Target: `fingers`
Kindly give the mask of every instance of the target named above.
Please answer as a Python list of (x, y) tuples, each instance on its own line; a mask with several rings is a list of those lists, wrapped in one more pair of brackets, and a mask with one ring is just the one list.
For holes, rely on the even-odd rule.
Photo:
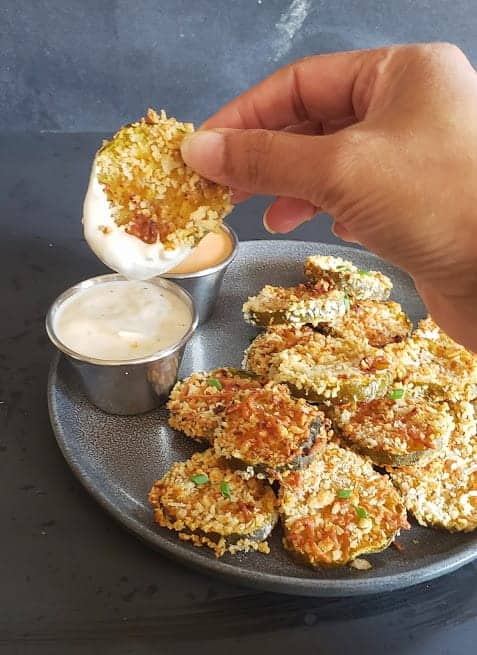
[(293, 63), (279, 70), (226, 105), (204, 123), (202, 129), (225, 127), (244, 129), (282, 129), (287, 126), (310, 120), (316, 123), (345, 119), (356, 115), (353, 94), (357, 81), (361, 74), (374, 71), (375, 64), (387, 49), (371, 51), (356, 51), (308, 57)]
[(267, 209), (263, 217), (263, 222), (266, 229), (271, 233), (287, 233), (292, 231), (297, 228), (301, 224), (310, 220), (318, 213), (319, 209), (314, 205), (308, 201), (294, 198), (280, 197), (275, 200)]
[(200, 130), (184, 140), (181, 149), (183, 158), (188, 165), (206, 178), (241, 191), (305, 199), (319, 206), (320, 189), (326, 184), (338, 145), (336, 135), (328, 136), (305, 136), (284, 132), (274, 132), (266, 130), (245, 130), (223, 129), (221, 130)]

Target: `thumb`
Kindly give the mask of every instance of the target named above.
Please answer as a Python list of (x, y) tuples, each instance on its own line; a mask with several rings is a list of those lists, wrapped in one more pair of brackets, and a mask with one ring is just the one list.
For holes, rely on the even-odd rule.
[(289, 132), (264, 130), (217, 129), (213, 130), (200, 130), (184, 139), (181, 148), (183, 159), (190, 167), (206, 178), (218, 183), (251, 193), (286, 196), (307, 200), (316, 205), (320, 205), (320, 196), (330, 177), (330, 165), (337, 147), (338, 135), (314, 136), (294, 134)]

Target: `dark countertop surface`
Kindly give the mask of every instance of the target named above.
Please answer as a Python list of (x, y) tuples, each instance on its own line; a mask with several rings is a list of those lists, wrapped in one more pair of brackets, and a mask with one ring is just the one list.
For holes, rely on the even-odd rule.
[[(46, 402), (46, 378), (52, 351), (42, 325), (49, 304), (67, 285), (105, 270), (84, 244), (79, 218), (91, 157), (100, 139), (97, 134), (0, 135), (0, 256), (2, 299), (0, 331), (0, 461), (2, 533), (0, 603), (0, 654), (17, 655), (95, 654), (198, 653), (316, 653), (330, 655), (346, 653), (464, 655), (474, 652), (477, 633), (477, 563), (435, 581), (395, 593), (349, 599), (305, 599), (241, 589), (190, 571), (164, 558), (129, 535), (95, 504), (73, 476), (61, 456), (50, 428)], [(260, 225), (265, 199), (255, 199), (237, 208), (230, 221), (242, 240), (268, 237)], [(328, 218), (320, 218), (295, 232), (296, 239), (332, 241)]]

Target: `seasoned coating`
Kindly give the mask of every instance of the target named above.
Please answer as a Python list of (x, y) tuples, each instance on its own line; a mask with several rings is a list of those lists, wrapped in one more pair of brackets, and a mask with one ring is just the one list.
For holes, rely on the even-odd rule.
[(342, 565), (350, 562), (362, 554), (378, 552), (386, 548), (399, 533), (400, 529), (408, 527), (404, 503), (387, 476), (381, 475), (372, 469), (372, 465), (357, 454), (330, 443), (326, 447), (321, 457), (315, 459), (307, 469), (291, 473), (282, 483), (279, 495), (280, 511), (285, 534), (284, 546), (296, 559), (313, 567), (324, 565)]
[(307, 399), (312, 402), (325, 402), (331, 400), (338, 402), (345, 402), (374, 399), (384, 396), (392, 383), (392, 369), (382, 350), (375, 349), (363, 342), (353, 339), (341, 339), (321, 335), (317, 335), (312, 342), (302, 345), (298, 345), (283, 351), (274, 356), (272, 363), (275, 370), (273, 378), (276, 382), (284, 382), (289, 386), (293, 394)]
[(312, 341), (316, 338), (321, 340), (321, 336), (316, 336), (317, 332), (309, 326), (294, 327), (292, 326), (274, 326), (268, 328), (256, 337), (245, 351), (242, 367), (258, 376), (268, 379), (273, 379), (274, 371), (272, 364), (273, 358), (277, 353), (299, 344), (306, 344)]
[(253, 474), (263, 474), (270, 478), (280, 478), (281, 474), (307, 464), (326, 443), (326, 424), (324, 414), (302, 400), (292, 398), (286, 386), (282, 385), (267, 386), (264, 389), (242, 392), (228, 408), (216, 433), (214, 447), (217, 454), (231, 460)]
[(393, 363), (396, 379), (406, 383), (422, 386), (442, 399), (448, 401), (471, 400), (477, 396), (477, 356), (455, 342), (436, 326), (430, 317), (419, 323), (417, 330), (407, 339), (400, 343), (388, 345), (384, 350)]
[(359, 270), (353, 263), (339, 257), (315, 255), (306, 258), (304, 270), (305, 275), (313, 284), (329, 282), (332, 287), (344, 291), (352, 297), (358, 300), (370, 299), (380, 301), (388, 299), (393, 286), (391, 280), (380, 272), (376, 271)]
[(368, 456), (375, 464), (397, 466), (420, 464), (437, 455), (447, 443), (454, 426), (453, 418), (448, 405), (425, 397), (418, 397), (409, 390), (395, 388), (387, 397), (366, 402), (341, 405), (334, 408), (334, 423), (346, 444), (363, 455)]
[(391, 471), (391, 478), (404, 497), (407, 507), (421, 525), (443, 528), (452, 532), (459, 531), (468, 532), (477, 528), (477, 438), (475, 428), (475, 413), (471, 403), (462, 401), (453, 405), (453, 410), (456, 426), (447, 445), (440, 454), (424, 466), (418, 468), (412, 467), (405, 467)]
[(194, 454), (188, 461), (175, 463), (162, 479), (154, 483), (149, 495), (149, 500), (153, 507), (155, 520), (159, 525), (178, 532), (179, 539), (191, 541), (195, 546), (207, 545), (219, 557), (226, 553), (255, 550), (268, 554), (269, 548), (266, 540), (277, 520), (277, 500), (271, 487), (265, 481), (254, 478), (246, 479), (239, 473), (233, 471), (210, 449), (204, 452)]
[(206, 372), (198, 372), (181, 381), (177, 382), (171, 392), (167, 407), (169, 411), (169, 425), (173, 428), (181, 431), (192, 438), (213, 443), (215, 430), (219, 426), (223, 412), (235, 398), (239, 391), (258, 388), (262, 386), (259, 380), (239, 369), (227, 368), (219, 368)]
[(146, 117), (135, 123), (121, 128), (109, 142), (105, 142), (96, 157), (97, 179), (103, 186), (115, 221), (118, 226), (124, 225), (127, 232), (150, 244), (159, 241), (167, 248), (172, 249), (182, 246), (194, 247), (207, 232), (218, 231), (223, 219), (232, 209), (229, 190), (202, 178), (185, 165), (180, 153), (180, 146), (184, 137), (194, 131), (192, 123), (181, 123), (172, 118), (167, 118), (163, 110), (160, 115), (150, 108)]
[(320, 329), (323, 333), (342, 338), (366, 339), (370, 345), (379, 348), (391, 343), (400, 342), (410, 334), (412, 329), (412, 323), (399, 304), (393, 301), (384, 302), (373, 300), (363, 300), (352, 303), (348, 312), (328, 325), (321, 325)]
[(336, 290), (327, 291), (325, 287), (301, 284), (295, 287), (287, 288), (267, 285), (255, 296), (249, 297), (242, 307), (245, 320), (254, 325), (265, 326), (287, 324), (298, 326), (310, 324), (316, 326), (323, 322), (330, 322), (343, 315), (349, 307), (349, 299), (346, 293)]

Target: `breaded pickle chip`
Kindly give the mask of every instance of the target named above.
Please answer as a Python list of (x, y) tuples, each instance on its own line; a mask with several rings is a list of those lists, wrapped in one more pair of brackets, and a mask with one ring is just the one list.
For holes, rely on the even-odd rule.
[(358, 452), (369, 457), (377, 465), (403, 466), (422, 463), (439, 454), (448, 441), (454, 426), (454, 422), (447, 403), (439, 402), (423, 396), (419, 397), (401, 388), (395, 388), (386, 397), (370, 401), (336, 406), (333, 415), (334, 422), (346, 444)]
[(167, 407), (169, 411), (169, 425), (173, 428), (181, 431), (192, 438), (213, 443), (215, 430), (219, 426), (223, 412), (234, 400), (240, 391), (261, 388), (261, 382), (255, 377), (247, 372), (232, 368), (219, 368), (206, 372), (197, 372), (181, 381), (177, 382), (171, 392)]
[(392, 360), (396, 378), (402, 382), (424, 387), (442, 399), (450, 401), (471, 400), (477, 396), (477, 356), (452, 340), (441, 330), (437, 326), (430, 317), (420, 322), (417, 329), (411, 336), (400, 343), (392, 344), (385, 347), (386, 356)]
[(325, 291), (319, 286), (301, 284), (295, 287), (287, 288), (267, 285), (255, 296), (249, 297), (242, 307), (245, 320), (253, 325), (266, 326), (287, 324), (295, 326), (308, 325), (316, 326), (324, 322), (331, 322), (345, 313), (349, 307), (349, 299), (345, 293), (337, 290)]
[(302, 345), (300, 344), (276, 354), (272, 362), (274, 369), (273, 379), (277, 382), (286, 383), (294, 395), (305, 398), (311, 402), (324, 402), (332, 400), (336, 402), (347, 402), (365, 400), (370, 400), (384, 396), (390, 387), (393, 379), (393, 372), (389, 362), (381, 350), (373, 348), (364, 342), (353, 339), (340, 339), (328, 336), (317, 335), (312, 342)]
[(374, 471), (372, 465), (357, 454), (331, 443), (326, 446), (321, 457), (315, 459), (307, 469), (291, 473), (282, 483), (279, 494), (280, 510), (285, 534), (284, 545), (295, 559), (313, 567), (324, 565), (343, 565), (363, 554), (375, 553), (384, 550), (399, 533), (400, 529), (408, 527), (405, 506), (388, 477)]
[(149, 494), (149, 500), (153, 507), (155, 520), (159, 525), (177, 532), (180, 539), (190, 541), (197, 546), (207, 545), (219, 558), (226, 552), (234, 553), (255, 550), (265, 553), (270, 552), (266, 541), (277, 520), (277, 498), (268, 482), (254, 478), (247, 479), (228, 468), (224, 460), (219, 458), (210, 450), (194, 454), (188, 461), (175, 463), (162, 479), (155, 482)]
[(475, 428), (475, 414), (472, 404), (462, 400), (452, 407), (456, 425), (447, 445), (433, 460), (420, 467), (405, 467), (391, 471), (392, 480), (403, 495), (408, 509), (421, 525), (438, 527), (453, 532), (458, 531), (469, 532), (477, 528), (477, 438)]
[(323, 414), (303, 400), (292, 398), (286, 385), (267, 385), (264, 389), (242, 392), (225, 412), (222, 422), (216, 433), (214, 447), (217, 454), (231, 460), (237, 465), (249, 470), (250, 474), (263, 474), (272, 479), (308, 464), (325, 445), (327, 423)]
[(388, 299), (393, 286), (391, 280), (381, 272), (375, 271), (360, 270), (351, 262), (338, 257), (314, 255), (307, 258), (304, 267), (305, 275), (313, 284), (329, 282), (330, 286), (344, 291), (354, 298), (360, 300), (370, 299), (380, 301)]
[(316, 336), (317, 332), (309, 326), (293, 327), (295, 326), (273, 326), (264, 331), (256, 337), (245, 351), (242, 365), (244, 369), (248, 370), (257, 375), (267, 379), (272, 379), (274, 372), (272, 362), (275, 355), (281, 351), (299, 344), (305, 344), (311, 342), (316, 338), (321, 340), (321, 336)]
[(160, 115), (150, 108), (146, 117), (137, 122), (120, 129), (109, 142), (105, 142), (96, 157), (97, 179), (103, 186), (115, 223), (119, 226), (125, 226), (125, 231), (150, 245), (159, 241), (167, 248), (193, 247), (209, 232), (218, 230), (223, 219), (232, 209), (229, 189), (206, 180), (186, 166), (180, 154), (180, 146), (184, 137), (194, 131), (192, 123), (182, 123), (173, 118), (167, 118), (163, 110)]
[(412, 329), (412, 325), (408, 317), (397, 302), (391, 301), (362, 300), (352, 303), (349, 311), (344, 315), (328, 325), (319, 326), (321, 332), (342, 338), (349, 338), (366, 339), (371, 346), (382, 347), (388, 344), (400, 342), (408, 336)]

